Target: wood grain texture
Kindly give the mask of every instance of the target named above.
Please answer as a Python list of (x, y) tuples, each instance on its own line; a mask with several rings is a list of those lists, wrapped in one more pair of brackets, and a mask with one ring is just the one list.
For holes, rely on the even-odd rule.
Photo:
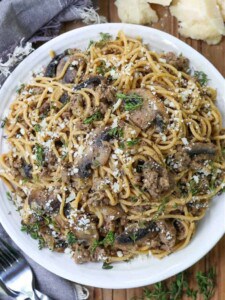
[[(153, 25), (152, 27), (162, 30), (175, 36), (187, 43), (205, 56), (220, 72), (225, 77), (225, 36), (219, 45), (210, 46), (203, 42), (181, 37), (178, 32), (178, 27), (176, 19), (171, 16), (168, 9), (155, 4), (154, 8), (156, 9), (159, 16), (159, 22)], [(195, 275), (197, 271), (206, 271), (211, 266), (216, 267), (217, 275), (217, 286), (215, 295), (213, 300), (225, 300), (225, 235), (219, 242), (206, 256), (193, 266), (187, 270), (188, 276), (190, 281), (190, 285), (195, 289)], [(121, 290), (116, 290), (100, 289), (92, 287), (89, 287), (90, 293), (90, 300), (130, 300), (133, 298), (140, 299), (143, 294), (143, 287), (133, 289)], [(114, 4), (114, 0), (94, 0), (95, 4), (99, 7), (99, 14), (106, 16), (109, 22), (119, 22), (116, 6)], [(71, 22), (64, 25), (63, 32), (83, 26), (85, 25), (80, 22)], [(197, 300), (204, 300), (199, 296)], [(184, 296), (183, 300), (190, 299), (185, 297)]]

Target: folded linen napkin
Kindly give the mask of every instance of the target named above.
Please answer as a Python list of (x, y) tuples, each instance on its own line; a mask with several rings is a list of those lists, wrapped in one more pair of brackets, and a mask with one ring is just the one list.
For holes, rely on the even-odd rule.
[[(53, 300), (83, 300), (88, 299), (89, 295), (88, 289), (82, 286), (64, 279), (48, 271), (35, 262), (20, 250), (7, 234), (0, 224), (0, 235), (3, 239), (14, 247), (22, 253), (31, 267), (35, 275), (35, 287), (40, 291), (49, 296)], [(0, 300), (10, 300), (14, 298), (3, 295), (0, 290)]]
[[(64, 22), (75, 20), (83, 20), (84, 23), (95, 23), (106, 22), (106, 18), (99, 16), (94, 8), (93, 8), (91, 0), (9, 0), (0, 0), (0, 81), (0, 86), (16, 65), (33, 50), (31, 44), (33, 42), (46, 41), (58, 35), (60, 30), (61, 24)], [(27, 43), (29, 40), (31, 43)]]
[[(17, 64), (31, 52), (33, 52), (32, 43), (39, 41), (46, 41), (58, 35), (60, 30), (60, 26), (62, 22), (82, 19), (86, 23), (98, 23), (103, 22), (107, 19), (99, 16), (93, 7), (91, 0), (4, 0), (0, 0), (0, 86)], [(81, 286), (63, 279), (46, 270), (31, 260), (28, 256), (24, 255), (31, 266), (35, 275), (38, 289), (55, 300), (77, 300), (88, 299), (88, 290)], [(10, 238), (6, 233), (0, 224), (0, 236), (17, 248)], [(0, 300), (11, 299), (3, 295), (0, 290)]]

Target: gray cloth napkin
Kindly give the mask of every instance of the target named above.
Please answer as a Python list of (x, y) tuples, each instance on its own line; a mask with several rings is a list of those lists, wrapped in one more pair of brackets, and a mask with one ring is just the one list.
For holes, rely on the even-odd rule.
[[(21, 252), (31, 266), (35, 276), (35, 287), (40, 291), (52, 298), (52, 300), (81, 300), (88, 299), (89, 292), (86, 288), (64, 279), (59, 277), (48, 271), (35, 262), (25, 254), (23, 253), (21, 251), (11, 239), (0, 224), (0, 235), (3, 239)], [(5, 296), (0, 292), (0, 300), (11, 300), (11, 297)]]
[[(32, 51), (30, 45), (27, 41), (33, 42), (42, 41), (46, 41), (59, 34), (60, 26), (62, 22), (81, 19), (86, 23), (98, 23), (106, 20), (98, 15), (92, 5), (91, 0), (0, 0), (0, 87), (9, 73), (8, 66), (10, 66), (10, 71), (27, 55)], [(76, 300), (87, 299), (88, 290), (74, 283), (65, 280), (49, 272), (33, 261), (28, 256), (24, 255), (31, 266), (35, 274), (38, 289), (55, 300)], [(0, 236), (16, 247), (16, 246), (5, 232), (0, 224)], [(23, 54), (16, 50), (21, 43), (22, 38), (25, 48), (28, 44), (28, 50)], [(9, 297), (4, 297), (0, 292), (0, 300), (9, 299)], [(13, 58), (9, 64), (9, 58)]]
[[(24, 45), (28, 41), (32, 42), (46, 41), (58, 35), (60, 30), (61, 24), (64, 22), (81, 19), (86, 23), (98, 23), (107, 21), (104, 17), (99, 17), (95, 9), (93, 8), (91, 0), (4, 0), (0, 1), (0, 87), (6, 78), (7, 72), (3, 72), (3, 63), (8, 60), (9, 55), (13, 53), (15, 47), (21, 44), (21, 40)], [(25, 55), (14, 54), (18, 56), (13, 62), (13, 65), (10, 72), (29, 52)]]

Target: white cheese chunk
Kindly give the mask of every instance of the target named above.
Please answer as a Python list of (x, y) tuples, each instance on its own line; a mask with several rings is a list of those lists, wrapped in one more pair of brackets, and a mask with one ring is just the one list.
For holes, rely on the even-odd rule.
[(225, 0), (217, 0), (217, 3), (221, 12), (224, 22), (225, 20)]
[(183, 36), (188, 37), (199, 40), (203, 40), (210, 44), (215, 44), (219, 43), (223, 34), (225, 34), (225, 28), (223, 20), (222, 15), (218, 6), (216, 0), (181, 0), (177, 0), (170, 8), (171, 14), (177, 18), (180, 23), (179, 31)]
[(156, 13), (150, 6), (147, 0), (117, 0), (115, 3), (118, 9), (118, 13), (119, 17), (123, 23), (144, 24), (150, 24), (153, 22), (157, 22), (158, 18)]

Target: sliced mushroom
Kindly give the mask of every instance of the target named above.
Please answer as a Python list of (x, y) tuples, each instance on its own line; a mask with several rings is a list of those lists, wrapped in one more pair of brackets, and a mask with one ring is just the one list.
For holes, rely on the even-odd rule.
[[(77, 68), (69, 66), (66, 71), (62, 79), (62, 82), (67, 83), (73, 83), (77, 73)], [(56, 69), (56, 76), (60, 76), (66, 64), (70, 59), (71, 61), (72, 56), (67, 54), (67, 55), (65, 54), (64, 56), (60, 58), (59, 62)]]
[(78, 173), (79, 177), (83, 178), (87, 178), (91, 175), (91, 171), (92, 167), (93, 169), (101, 165), (102, 166), (106, 164), (109, 158), (111, 151), (111, 145), (106, 141), (110, 138), (107, 132), (103, 129), (97, 129), (92, 135), (91, 139), (87, 141), (87, 145), (85, 149), (82, 157), (78, 162), (78, 169), (79, 169)]
[(69, 100), (70, 99), (68, 93), (66, 92), (64, 92), (59, 99), (59, 102), (63, 104), (66, 104)]
[(217, 148), (214, 144), (210, 143), (202, 143), (198, 142), (200, 143), (195, 143), (191, 145), (186, 147), (186, 151), (190, 156), (191, 157), (202, 154), (206, 155), (210, 157), (214, 157), (215, 156), (217, 152)]
[(50, 62), (47, 67), (44, 74), (45, 77), (52, 77), (50, 78), (56, 77), (56, 72), (59, 61), (65, 56), (64, 52), (60, 54), (55, 56)]
[(49, 193), (48, 191), (39, 189), (32, 189), (28, 198), (28, 203), (31, 209), (35, 211), (42, 210), (49, 212), (58, 212), (58, 211), (60, 207), (60, 203), (58, 199), (57, 200), (57, 195), (53, 193)]
[(156, 129), (162, 131), (163, 127), (163, 123), (164, 124), (168, 121), (168, 117), (166, 111), (166, 109), (164, 105), (156, 96), (152, 94), (152, 92), (146, 89), (140, 89), (142, 88), (138, 89), (134, 89), (130, 91), (129, 91), (128, 95), (136, 95), (140, 96), (143, 100), (143, 104), (140, 108), (130, 112), (130, 120), (137, 126), (143, 130), (147, 129), (151, 126), (156, 124)]
[(125, 231), (119, 235), (116, 236), (115, 245), (115, 247), (125, 250), (134, 247), (135, 245), (142, 244), (145, 239), (154, 239), (157, 235), (159, 230), (154, 222), (149, 222), (145, 227), (141, 228), (137, 224), (133, 224)]
[(150, 159), (142, 165), (143, 174), (144, 178), (143, 180), (144, 184), (143, 187), (146, 188), (149, 193), (152, 197), (154, 199), (160, 198), (161, 197), (167, 193), (172, 189), (174, 188), (174, 183), (172, 174), (164, 167), (156, 162), (155, 160), (151, 159)]
[(159, 232), (159, 237), (163, 246), (160, 247), (163, 249), (168, 250), (172, 250), (176, 242), (176, 230), (172, 222), (163, 220), (160, 220), (156, 222), (156, 224), (160, 231)]
[[(62, 72), (65, 66), (68, 61), (73, 59), (73, 53), (69, 53), (71, 52), (69, 50), (65, 50), (64, 52), (56, 56), (51, 60), (46, 69), (45, 74), (46, 77), (50, 77), (52, 78), (60, 75)], [(73, 83), (77, 73), (77, 66), (69, 66), (66, 71), (62, 79), (63, 82), (68, 83)]]
[(104, 77), (100, 76), (95, 76), (91, 77), (85, 81), (73, 87), (73, 91), (82, 90), (80, 89), (87, 88), (91, 88), (96, 87), (102, 83), (105, 79)]
[(185, 226), (182, 221), (178, 220), (175, 220), (173, 223), (174, 226), (176, 230), (177, 234), (177, 238), (178, 240), (182, 240), (186, 238), (187, 234), (187, 231)]

